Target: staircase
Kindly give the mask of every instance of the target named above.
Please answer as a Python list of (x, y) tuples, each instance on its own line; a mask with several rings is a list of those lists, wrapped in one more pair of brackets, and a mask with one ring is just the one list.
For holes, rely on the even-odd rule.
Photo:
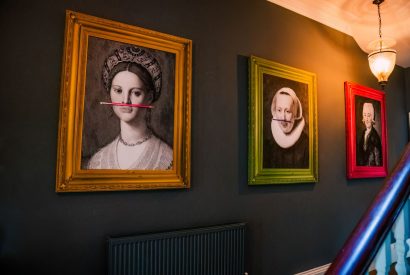
[[(410, 238), (409, 208), (410, 180), (410, 142), (406, 147), (401, 158), (392, 172), (386, 179), (383, 186), (359, 222), (325, 274), (341, 274), (345, 275), (358, 274), (395, 274), (410, 274), (410, 269), (407, 260)], [(392, 266), (394, 270), (390, 270)]]

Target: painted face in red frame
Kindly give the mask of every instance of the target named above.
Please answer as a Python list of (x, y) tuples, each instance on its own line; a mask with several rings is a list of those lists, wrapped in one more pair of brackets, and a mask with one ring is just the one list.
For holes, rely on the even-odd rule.
[(364, 103), (363, 107), (363, 111), (362, 116), (363, 114), (363, 118), (362, 120), (365, 125), (367, 129), (370, 129), (372, 126), (374, 122), (374, 108), (372, 104), (370, 103)]

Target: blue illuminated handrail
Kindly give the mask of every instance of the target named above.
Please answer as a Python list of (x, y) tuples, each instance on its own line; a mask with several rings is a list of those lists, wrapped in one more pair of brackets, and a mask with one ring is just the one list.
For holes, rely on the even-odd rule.
[(379, 248), (400, 212), (410, 193), (410, 142), (406, 147), (400, 160), (393, 171), (385, 181), (383, 186), (372, 203), (355, 228), (329, 268), (326, 274), (364, 274), (377, 252)]

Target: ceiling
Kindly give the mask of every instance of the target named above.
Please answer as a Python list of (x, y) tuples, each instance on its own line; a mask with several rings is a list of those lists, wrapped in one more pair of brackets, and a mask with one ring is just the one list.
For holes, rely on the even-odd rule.
[[(368, 47), (369, 43), (379, 38), (378, 27), (378, 19), (377, 6), (372, 4), (372, 0), (267, 0), (271, 2), (317, 21), (328, 26), (352, 36), (364, 52), (368, 53), (372, 51)], [(382, 38), (393, 38), (397, 42), (393, 47), (397, 52), (397, 58), (396, 63), (404, 68), (410, 67), (410, 0), (385, 0), (380, 6), (381, 17), (382, 21)]]

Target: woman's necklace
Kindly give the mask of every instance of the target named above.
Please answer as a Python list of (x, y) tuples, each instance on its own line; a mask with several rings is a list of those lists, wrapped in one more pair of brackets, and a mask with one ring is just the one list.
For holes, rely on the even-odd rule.
[(143, 143), (149, 139), (151, 138), (152, 134), (152, 133), (150, 130), (149, 133), (147, 135), (143, 137), (139, 140), (134, 143), (128, 143), (122, 139), (122, 137), (120, 133), (119, 140), (123, 145), (132, 147), (133, 146), (139, 145)]

